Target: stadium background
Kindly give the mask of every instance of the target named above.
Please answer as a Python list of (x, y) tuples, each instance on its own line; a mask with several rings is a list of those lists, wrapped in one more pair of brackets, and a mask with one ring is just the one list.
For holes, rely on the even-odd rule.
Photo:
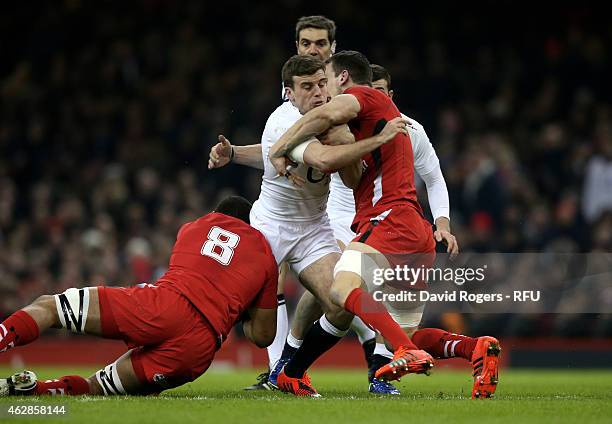
[[(509, 1), (434, 5), (337, 1), (329, 4), (289, 0), (277, 2), (228, 2), (223, 9), (217, 3), (194, 1), (160, 1), (94, 2), (71, 1), (4, 5), (0, 19), (0, 317), (4, 317), (44, 293), (60, 292), (72, 286), (122, 285), (155, 280), (164, 270), (178, 225), (210, 210), (219, 198), (231, 192), (257, 199), (261, 172), (237, 166), (207, 172), (205, 158), (218, 133), (225, 133), (234, 144), (256, 144), (268, 115), (280, 102), (280, 66), (294, 51), (294, 24), (299, 16), (320, 13), (336, 20), (338, 49), (358, 49), (391, 72), (398, 108), (424, 125), (439, 156), (450, 193), (453, 229), (464, 251), (531, 252), (561, 249), (571, 252), (612, 251), (612, 145), (611, 24), (596, 6), (563, 4), (518, 6)], [(487, 331), (503, 338), (531, 338), (514, 347), (536, 346), (541, 337), (555, 337), (545, 348), (561, 352), (578, 349), (589, 352), (595, 364), (610, 365), (612, 314), (571, 316), (544, 314), (535, 316), (500, 316)], [(455, 325), (469, 334), (479, 324), (470, 315)], [(288, 304), (295, 304), (300, 290), (296, 282), (288, 287)], [(560, 355), (561, 364), (571, 362), (571, 356)], [(46, 339), (53, 347), (58, 334)], [(85, 342), (71, 338), (72, 347)]]

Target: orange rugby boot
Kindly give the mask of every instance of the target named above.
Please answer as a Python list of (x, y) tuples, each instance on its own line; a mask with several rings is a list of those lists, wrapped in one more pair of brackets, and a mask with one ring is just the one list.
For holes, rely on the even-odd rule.
[(472, 399), (484, 399), (493, 397), (498, 383), (498, 368), (499, 356), (501, 352), (501, 347), (499, 341), (492, 337), (485, 336), (477, 338), (477, 343), (471, 358), (472, 361), (474, 382), (472, 393)]
[(434, 365), (434, 361), (431, 355), (423, 350), (411, 350), (401, 345), (394, 353), (393, 360), (376, 371), (375, 377), (381, 379), (388, 381), (393, 380), (399, 380), (403, 375), (411, 373), (429, 375), (431, 369)]
[(283, 370), (280, 373), (277, 378), (277, 385), (280, 390), (284, 392), (291, 393), (297, 396), (313, 397), (317, 398), (322, 396), (312, 387), (311, 379), (306, 372), (302, 378), (296, 378), (288, 377)]

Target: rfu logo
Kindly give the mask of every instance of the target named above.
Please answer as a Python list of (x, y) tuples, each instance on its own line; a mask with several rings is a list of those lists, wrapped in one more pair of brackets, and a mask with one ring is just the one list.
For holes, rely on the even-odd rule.
[(364, 160), (362, 160), (362, 170), (365, 171), (367, 170), (368, 166), (366, 161)]

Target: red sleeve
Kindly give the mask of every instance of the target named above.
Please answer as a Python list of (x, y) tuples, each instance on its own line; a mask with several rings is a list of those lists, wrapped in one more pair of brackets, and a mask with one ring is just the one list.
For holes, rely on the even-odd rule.
[(377, 99), (372, 95), (372, 89), (368, 87), (356, 86), (352, 86), (343, 93), (352, 95), (356, 98), (360, 105), (360, 111), (357, 117), (359, 119), (365, 119), (370, 112), (377, 103)]
[(266, 242), (267, 252), (270, 260), (266, 280), (262, 288), (255, 299), (252, 305), (253, 307), (265, 309), (273, 309), (277, 307), (277, 297), (278, 275), (278, 267), (270, 249)]

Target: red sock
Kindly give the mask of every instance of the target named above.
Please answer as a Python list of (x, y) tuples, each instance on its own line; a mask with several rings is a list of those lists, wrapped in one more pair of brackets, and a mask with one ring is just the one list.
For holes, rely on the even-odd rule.
[(415, 345), (394, 320), (390, 316), (383, 304), (375, 301), (371, 295), (360, 288), (356, 288), (350, 293), (345, 302), (345, 309), (362, 319), (365, 323), (376, 330), (392, 345), (394, 349), (404, 346), (410, 349), (418, 349)]
[(432, 355), (435, 359), (443, 359), (457, 356), (471, 361), (472, 354), (477, 342), (476, 338), (466, 336), (447, 332), (441, 329), (431, 328), (425, 328), (416, 331), (412, 336), (412, 340), (418, 348), (426, 351)]
[(54, 380), (39, 381), (32, 393), (34, 395), (50, 395), (54, 396), (61, 395), (76, 395), (89, 394), (90, 392), (89, 382), (85, 378), (74, 375), (72, 376), (64, 376)]
[(39, 329), (37, 324), (31, 316), (23, 310), (19, 310), (10, 316), (3, 322), (0, 325), (0, 352), (4, 352), (13, 347), (27, 344), (38, 338), (39, 334)]

